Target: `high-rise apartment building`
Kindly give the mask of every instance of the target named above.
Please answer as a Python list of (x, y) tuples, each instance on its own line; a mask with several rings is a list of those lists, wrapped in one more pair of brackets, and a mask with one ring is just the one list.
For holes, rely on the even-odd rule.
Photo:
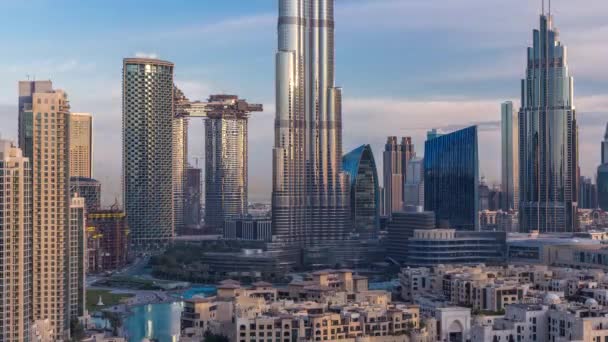
[(207, 117), (205, 122), (205, 226), (221, 233), (225, 222), (247, 215), (248, 195), (248, 117), (252, 111), (262, 111), (262, 105), (250, 104), (234, 95), (211, 95), (206, 106)]
[(69, 212), (70, 218), (68, 240), (68, 265), (67, 274), (68, 300), (67, 307), (70, 312), (66, 315), (70, 320), (74, 320), (84, 315), (85, 311), (85, 290), (86, 254), (85, 199), (75, 194), (71, 199)]
[(407, 177), (407, 170), (409, 162), (415, 156), (414, 147), (410, 137), (403, 137), (400, 144), (396, 137), (392, 136), (387, 138), (387, 142), (383, 154), (383, 174), (385, 194), (385, 215), (390, 216), (394, 212), (403, 210), (405, 196), (404, 191), (404, 187)]
[(278, 51), (276, 57), (276, 102), (275, 141), (273, 153), (273, 184), (272, 205), (273, 233), (277, 241), (286, 244), (313, 245), (342, 239), (348, 234), (349, 210), (348, 177), (341, 169), (342, 149), (342, 100), (341, 89), (336, 87), (334, 81), (334, 0), (279, 0)]
[(408, 162), (406, 173), (406, 182), (404, 188), (404, 206), (424, 206), (424, 158), (414, 157)]
[(28, 158), (24, 157), (21, 150), (15, 147), (10, 141), (0, 140), (0, 247), (0, 268), (2, 272), (2, 286), (0, 286), (0, 341), (13, 342), (28, 341), (31, 327), (32, 315), (32, 300), (31, 296), (32, 286), (32, 214), (32, 197), (31, 166)]
[(502, 197), (502, 202), (501, 206), (503, 211), (518, 210), (519, 202), (519, 131), (518, 114), (514, 109), (512, 101), (508, 101), (501, 104), (501, 175)]
[(173, 205), (174, 227), (175, 232), (179, 232), (183, 231), (184, 225), (184, 206), (186, 179), (186, 173), (188, 153), (188, 129), (189, 119), (186, 114), (185, 109), (188, 105), (189, 101), (182, 91), (174, 85), (174, 110), (172, 152), (173, 159), (172, 163), (173, 175)]
[(521, 91), (522, 97), (519, 115), (520, 201), (520, 231), (525, 232), (536, 230), (543, 232), (574, 232), (576, 227), (578, 168), (578, 139), (576, 113), (573, 101), (573, 80), (569, 72), (566, 47), (560, 43), (558, 31), (554, 29), (552, 16), (543, 14), (540, 18), (540, 28), (533, 31), (533, 46), (528, 48), (528, 58), (526, 76), (522, 81)]
[(123, 197), (127, 218), (132, 234), (132, 243), (139, 249), (146, 249), (164, 245), (174, 237), (174, 191), (173, 180), (174, 102), (173, 63), (156, 59), (138, 58), (126, 58), (123, 62)]
[(377, 238), (380, 224), (380, 198), (379, 183), (375, 161), (372, 150), (370, 145), (361, 145), (343, 157), (343, 169), (350, 175), (350, 204), (352, 228), (352, 232), (361, 239), (372, 239)]
[(92, 178), (92, 148), (93, 144), (92, 139), (92, 116), (88, 113), (70, 113), (70, 152), (69, 156), (70, 162), (70, 177), (79, 177)]
[(460, 230), (478, 230), (479, 191), (479, 171), (477, 126), (472, 126), (467, 128), (426, 141), (424, 164), (425, 210), (434, 211), (438, 222), (447, 221), (450, 227)]
[(598, 167), (597, 176), (597, 188), (598, 206), (603, 210), (608, 211), (608, 125), (607, 123), (603, 143), (602, 141), (601, 150), (602, 155), (601, 160), (602, 164)]
[(69, 239), (70, 216), (69, 167), (70, 108), (67, 95), (64, 91), (53, 89), (51, 81), (19, 81), (19, 145), (29, 159), (32, 167), (33, 229), (33, 243), (32, 247), (33, 263), (33, 283), (32, 287), (33, 321), (43, 321), (48, 319), (54, 340), (59, 340), (69, 335), (68, 302), (69, 295), (67, 266), (70, 260), (67, 254)]
[(84, 198), (85, 202), (86, 213), (101, 209), (101, 184), (97, 180), (89, 178), (79, 177), (70, 177), (70, 193), (72, 197), (76, 194), (80, 197)]
[(187, 227), (199, 228), (201, 223), (201, 169), (199, 168), (188, 167), (186, 170), (186, 183), (184, 199), (184, 225)]

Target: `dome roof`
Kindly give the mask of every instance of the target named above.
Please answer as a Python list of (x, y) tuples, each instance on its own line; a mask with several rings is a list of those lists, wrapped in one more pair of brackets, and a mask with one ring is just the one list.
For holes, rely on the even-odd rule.
[(596, 300), (592, 298), (588, 298), (585, 302), (585, 306), (588, 308), (597, 307), (599, 305), (597, 301)]
[(543, 299), (543, 303), (546, 305), (554, 305), (562, 303), (560, 298), (557, 294), (553, 293), (547, 293), (544, 297)]

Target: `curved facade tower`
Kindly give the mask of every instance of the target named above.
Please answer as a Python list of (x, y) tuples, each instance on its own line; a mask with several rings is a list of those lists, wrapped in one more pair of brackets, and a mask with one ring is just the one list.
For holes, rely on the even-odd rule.
[(273, 151), (273, 194), (272, 198), (273, 232), (277, 241), (312, 246), (324, 241), (343, 239), (347, 235), (349, 215), (348, 177), (341, 170), (342, 144), (341, 89), (334, 86), (334, 0), (279, 0), (278, 51), (276, 58), (276, 98), (275, 147)]
[(140, 58), (126, 58), (123, 62), (123, 197), (126, 215), (132, 234), (132, 243), (139, 249), (154, 249), (171, 241), (174, 235), (174, 196), (173, 189), (174, 104), (173, 63), (154, 59)]
[(349, 174), (350, 180), (350, 204), (351, 212), (352, 232), (362, 239), (372, 239), (377, 237), (380, 226), (380, 198), (379, 181), (374, 156), (370, 145), (362, 145), (343, 156), (343, 169)]
[(543, 232), (571, 232), (575, 230), (576, 224), (578, 166), (577, 129), (576, 114), (573, 102), (573, 79), (570, 75), (567, 60), (567, 48), (561, 44), (557, 30), (553, 28), (551, 15), (541, 15), (540, 20), (540, 29), (533, 32), (533, 47), (528, 48), (528, 59), (526, 77), (522, 82), (521, 99), (522, 106), (519, 113), (520, 155), (520, 231), (525, 232), (536, 230)]

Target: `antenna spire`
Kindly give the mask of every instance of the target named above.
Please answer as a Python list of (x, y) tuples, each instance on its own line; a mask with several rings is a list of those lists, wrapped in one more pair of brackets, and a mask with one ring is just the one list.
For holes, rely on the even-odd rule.
[(542, 10), (541, 14), (544, 15), (545, 13), (545, 0), (543, 0), (541, 1), (542, 5)]

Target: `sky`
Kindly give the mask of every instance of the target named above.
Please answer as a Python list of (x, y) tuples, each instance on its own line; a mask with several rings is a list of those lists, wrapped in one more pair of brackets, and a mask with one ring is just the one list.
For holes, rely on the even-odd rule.
[[(276, 52), (277, 0), (88, 0), (30, 0), (26, 1), (0, 1), (0, 33), (0, 133), (3, 138), (17, 139), (17, 81), (25, 79), (52, 79), (55, 87), (68, 91), (73, 112), (91, 112), (94, 117), (94, 177), (102, 182), (103, 202), (109, 203), (120, 197), (121, 157), (121, 88), (122, 58), (135, 56), (154, 56), (174, 62), (176, 83), (191, 100), (203, 100), (213, 93), (234, 93), (252, 102), (265, 104), (265, 112), (251, 115), (249, 130), (249, 200), (262, 201), (270, 199), (274, 108), (274, 56)], [(491, 185), (500, 183), (500, 103), (510, 99), (519, 107), (520, 80), (525, 73), (526, 49), (531, 43), (532, 30), (540, 24), (541, 0), (336, 0), (336, 85), (344, 88), (343, 133), (345, 153), (362, 144), (372, 144), (380, 174), (383, 145), (388, 135), (412, 136), (418, 154), (423, 155), (425, 131), (434, 127), (452, 130), (474, 124), (480, 127), (480, 172)], [(553, 0), (552, 10), (562, 41), (568, 48), (570, 70), (575, 80), (575, 103), (579, 121), (581, 175), (593, 177), (600, 158), (600, 143), (608, 117), (608, 19), (608, 2), (604, 0)], [(203, 123), (194, 119), (191, 123), (189, 146), (192, 165), (204, 154)]]

